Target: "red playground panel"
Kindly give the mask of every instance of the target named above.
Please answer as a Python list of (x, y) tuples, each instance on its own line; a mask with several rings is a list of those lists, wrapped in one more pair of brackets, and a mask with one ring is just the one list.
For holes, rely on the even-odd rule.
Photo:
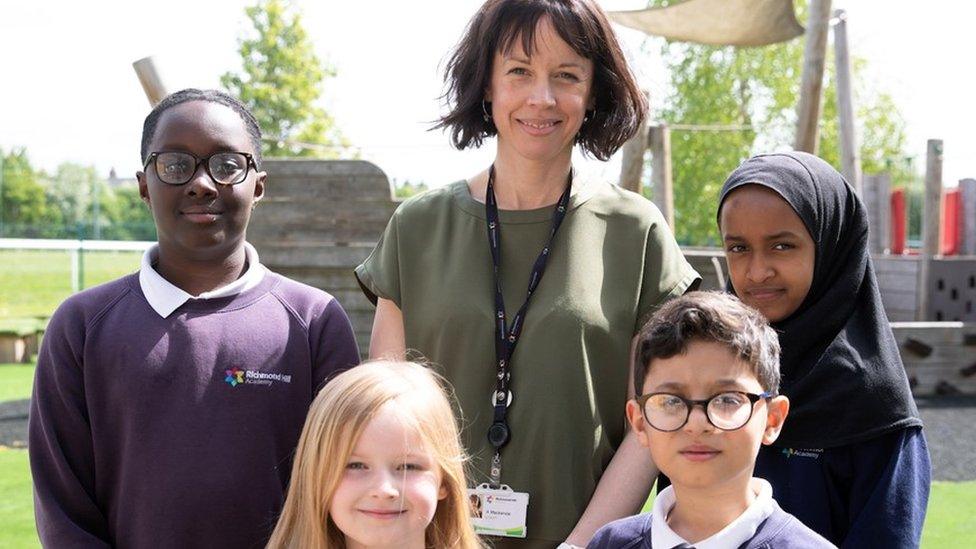
[(905, 254), (907, 230), (907, 215), (905, 197), (905, 193), (903, 189), (896, 189), (891, 192), (890, 200), (891, 212), (890, 218), (891, 220), (891, 234), (890, 253), (894, 255), (900, 255)]
[(962, 229), (962, 208), (961, 191), (959, 188), (944, 190), (942, 205), (942, 216), (940, 250), (942, 254), (947, 256), (958, 255), (961, 247)]

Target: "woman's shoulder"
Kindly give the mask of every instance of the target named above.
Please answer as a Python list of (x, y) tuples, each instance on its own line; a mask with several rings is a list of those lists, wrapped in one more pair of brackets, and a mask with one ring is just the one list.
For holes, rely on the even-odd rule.
[(401, 219), (407, 219), (418, 216), (426, 217), (435, 212), (449, 210), (454, 208), (457, 194), (467, 190), (467, 182), (463, 179), (443, 186), (430, 189), (404, 200), (396, 209), (395, 216)]
[(663, 216), (655, 204), (641, 195), (604, 180), (597, 179), (585, 182), (586, 187), (581, 191), (588, 195), (583, 207), (590, 211), (607, 217), (607, 219), (619, 222), (636, 224), (646, 229), (656, 225), (666, 224)]

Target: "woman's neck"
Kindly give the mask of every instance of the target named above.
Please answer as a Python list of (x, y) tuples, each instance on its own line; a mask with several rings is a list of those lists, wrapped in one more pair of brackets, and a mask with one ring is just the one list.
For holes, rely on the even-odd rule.
[(745, 512), (758, 495), (758, 488), (754, 487), (751, 478), (745, 483), (735, 482), (728, 486), (717, 489), (713, 486), (706, 489), (701, 489), (675, 486), (676, 503), (667, 517), (667, 521), (672, 530), (690, 543), (694, 544), (710, 537), (722, 530)]
[[(500, 149), (493, 164), (495, 173), (493, 184), (493, 190), (500, 210), (529, 210), (549, 206), (557, 202), (565, 189), (571, 168), (571, 150), (557, 158), (544, 162), (530, 160), (514, 155), (503, 154)], [(473, 197), (482, 202), (485, 200), (489, 170), (485, 171), (470, 180), (469, 185)]]

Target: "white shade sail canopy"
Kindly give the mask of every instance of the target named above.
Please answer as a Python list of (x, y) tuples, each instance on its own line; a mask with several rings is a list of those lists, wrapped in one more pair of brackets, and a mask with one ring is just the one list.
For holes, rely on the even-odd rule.
[(607, 13), (611, 20), (628, 27), (671, 40), (711, 45), (760, 46), (786, 41), (801, 35), (804, 31), (795, 16), (792, 0), (688, 0), (670, 6), (631, 11), (619, 11)]

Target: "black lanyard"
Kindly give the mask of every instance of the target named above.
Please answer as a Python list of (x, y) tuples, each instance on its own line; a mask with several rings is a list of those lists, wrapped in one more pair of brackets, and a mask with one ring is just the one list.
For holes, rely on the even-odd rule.
[(571, 193), (573, 173), (571, 169), (568, 177), (566, 188), (559, 200), (553, 213), (550, 234), (532, 269), (525, 301), (514, 317), (511, 325), (507, 328), (506, 315), (500, 275), (501, 263), (501, 225), (498, 219), (498, 209), (493, 187), (495, 172), (493, 164), (489, 171), (485, 202), (489, 242), (493, 264), (493, 272), (495, 285), (496, 363), (497, 368), (496, 388), (492, 396), (494, 411), (493, 423), (488, 430), (488, 441), (496, 449), (491, 468), (491, 483), (497, 487), (500, 483), (500, 450), (511, 440), (511, 431), (506, 419), (507, 409), (512, 397), (511, 384), (511, 357), (519, 340), (529, 302), (544, 274), (554, 238), (567, 212)]

